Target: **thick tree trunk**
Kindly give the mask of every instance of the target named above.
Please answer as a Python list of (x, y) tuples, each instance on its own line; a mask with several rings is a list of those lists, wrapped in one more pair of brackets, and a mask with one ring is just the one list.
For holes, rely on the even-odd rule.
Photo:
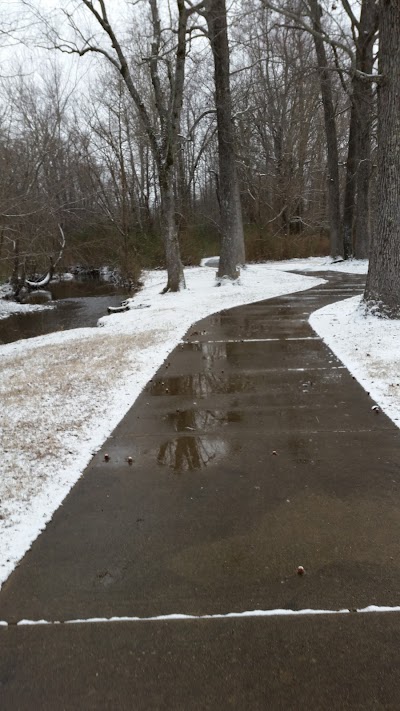
[(229, 73), (229, 50), (227, 28), (225, 0), (207, 0), (206, 4), (208, 29), (214, 59), (215, 81), (215, 94), (218, 130), (219, 168), (219, 195), (221, 226), (221, 246), (218, 276), (236, 279), (239, 275), (238, 265), (245, 264), (245, 253), (243, 227), (239, 184), (235, 160), (234, 139)]
[[(328, 181), (329, 214), (330, 230), (330, 245), (331, 257), (343, 256), (343, 241), (341, 233), (340, 194), (340, 188), (338, 158), (338, 147), (335, 114), (332, 92), (331, 73), (328, 68), (327, 59), (323, 37), (313, 36), (317, 58), (320, 80), (321, 97), (322, 99), (327, 147)], [(317, 0), (309, 0), (314, 31), (321, 33), (320, 7)]]
[(356, 184), (357, 201), (356, 210), (354, 246), (354, 253), (356, 258), (363, 259), (368, 258), (369, 251), (370, 231), (370, 200), (369, 196), (370, 190), (371, 164), (371, 136), (373, 93), (371, 84), (359, 80), (359, 96), (357, 100), (359, 111), (358, 146), (358, 158)]
[(162, 293), (169, 291), (176, 292), (186, 287), (185, 282), (183, 268), (181, 260), (175, 212), (174, 179), (174, 171), (172, 166), (170, 169), (166, 169), (160, 176), (161, 209), (162, 221), (162, 232), (166, 261), (167, 273), (168, 277), (167, 284)]
[(378, 314), (392, 318), (400, 318), (400, 42), (400, 0), (380, 0), (380, 31), (379, 74), (383, 77), (378, 87), (378, 171), (376, 232), (372, 244), (368, 277), (364, 298), (367, 307)]
[[(371, 169), (371, 132), (373, 109), (373, 96), (372, 83), (361, 78), (356, 73), (352, 80), (352, 98), (345, 192), (343, 214), (343, 227), (344, 253), (345, 259), (354, 253), (357, 258), (367, 258), (369, 246), (369, 192)], [(363, 0), (356, 44), (356, 69), (368, 75), (372, 74), (374, 61), (373, 50), (375, 35), (377, 27), (377, 9), (374, 0)]]
[[(357, 199), (355, 227), (355, 241), (354, 250), (356, 258), (367, 258), (369, 253), (370, 227), (370, 205), (369, 194), (371, 171), (371, 138), (373, 114), (373, 88), (371, 83), (355, 76), (354, 83), (354, 99), (357, 109), (358, 131)], [(359, 35), (357, 43), (356, 58), (357, 69), (369, 75), (373, 73), (374, 55), (373, 50), (378, 17), (375, 0), (363, 0), (360, 21)]]

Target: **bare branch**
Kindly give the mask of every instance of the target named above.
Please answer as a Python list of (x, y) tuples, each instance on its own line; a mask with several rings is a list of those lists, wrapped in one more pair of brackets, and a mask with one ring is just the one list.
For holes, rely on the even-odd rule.
[(351, 21), (352, 25), (353, 26), (355, 26), (359, 31), (360, 27), (360, 24), (354, 14), (350, 4), (348, 0), (341, 0), (342, 2), (343, 7)]
[(312, 27), (312, 25), (303, 20), (300, 14), (276, 5), (268, 0), (262, 0), (263, 6), (268, 9), (272, 10), (297, 23), (297, 29), (305, 31), (317, 38), (322, 39), (327, 44), (342, 50), (350, 59), (353, 68), (355, 66), (355, 55), (348, 45), (336, 39), (331, 38), (325, 31), (318, 31)]

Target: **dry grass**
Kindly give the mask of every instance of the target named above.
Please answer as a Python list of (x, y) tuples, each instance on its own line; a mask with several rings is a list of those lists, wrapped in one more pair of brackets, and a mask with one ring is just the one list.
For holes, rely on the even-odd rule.
[(116, 334), (106, 335), (100, 332), (90, 338), (75, 339), (59, 345), (42, 345), (18, 355), (1, 356), (0, 363), (2, 375), (0, 382), (0, 399), (2, 404), (0, 416), (0, 450), (4, 453), (1, 461), (0, 496), (1, 515), (5, 516), (9, 503), (21, 496), (28, 502), (33, 491), (37, 493), (40, 484), (35, 467), (40, 461), (42, 474), (38, 476), (44, 481), (58, 470), (68, 456), (73, 454), (79, 439), (89, 427), (93, 418), (102, 415), (106, 418), (109, 401), (109, 392), (120, 380), (123, 384), (125, 374), (140, 370), (140, 355), (155, 344), (159, 335), (156, 330), (138, 335)]

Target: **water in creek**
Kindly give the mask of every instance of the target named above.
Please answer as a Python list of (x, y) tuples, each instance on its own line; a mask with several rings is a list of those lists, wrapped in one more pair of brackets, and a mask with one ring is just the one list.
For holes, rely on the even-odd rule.
[(34, 337), (62, 330), (66, 330), (84, 327), (95, 327), (99, 318), (107, 314), (107, 306), (118, 306), (127, 294), (120, 293), (121, 287), (105, 282), (92, 279), (84, 281), (73, 281), (50, 284), (51, 295), (56, 302), (56, 307), (51, 309), (23, 314), (15, 314), (4, 319), (0, 319), (0, 345), (23, 339)]

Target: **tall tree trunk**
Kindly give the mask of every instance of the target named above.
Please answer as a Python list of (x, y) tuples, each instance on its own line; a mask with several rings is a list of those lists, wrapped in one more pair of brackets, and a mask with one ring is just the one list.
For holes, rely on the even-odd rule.
[[(371, 138), (373, 114), (373, 88), (371, 83), (355, 76), (354, 83), (354, 98), (357, 108), (358, 130), (357, 200), (355, 227), (355, 257), (360, 258), (367, 258), (369, 251), (370, 229), (370, 203), (369, 194), (371, 171)], [(368, 75), (372, 74), (374, 61), (373, 51), (378, 19), (377, 7), (374, 0), (363, 0), (360, 18), (359, 34), (356, 52), (356, 65), (358, 69)]]
[[(331, 76), (328, 66), (324, 41), (322, 37), (313, 34), (314, 42), (317, 58), (320, 80), (321, 97), (322, 99), (327, 147), (328, 179), (329, 212), (330, 232), (330, 246), (331, 256), (335, 257), (343, 254), (343, 240), (341, 234), (340, 195), (340, 188), (338, 158), (338, 147), (335, 114), (332, 91)], [(316, 32), (321, 33), (321, 11), (318, 0), (309, 0), (313, 27)]]
[(162, 232), (168, 277), (167, 284), (162, 293), (169, 291), (176, 292), (185, 287), (185, 282), (183, 268), (181, 260), (175, 211), (174, 176), (174, 168), (172, 166), (160, 172), (161, 216), (162, 214)]
[(357, 157), (359, 141), (358, 140), (358, 129), (357, 108), (354, 101), (352, 101), (348, 142), (348, 152), (346, 164), (346, 180), (344, 196), (343, 215), (343, 242), (344, 258), (347, 259), (353, 255), (353, 226), (355, 207), (356, 187)]
[(221, 225), (221, 246), (218, 276), (236, 279), (239, 275), (238, 265), (245, 264), (245, 253), (243, 227), (239, 184), (235, 160), (234, 139), (229, 73), (229, 50), (225, 0), (206, 0), (206, 15), (211, 46), (214, 60), (215, 80), (215, 92), (218, 132), (219, 166), (219, 194)]
[(280, 225), (286, 235), (289, 228), (288, 198), (287, 191), (287, 186), (285, 177), (283, 139), (283, 123), (281, 119), (273, 133), (273, 141), (275, 158), (276, 172), (276, 187), (275, 191), (276, 197), (276, 205), (275, 210), (276, 214), (280, 216)]
[(368, 308), (379, 314), (392, 318), (400, 318), (400, 41), (400, 0), (380, 0), (380, 26), (379, 73), (382, 77), (378, 90), (378, 174), (377, 203), (379, 212), (376, 222), (376, 233), (373, 240), (364, 301)]
[[(363, 259), (368, 258), (370, 235), (370, 198), (369, 200), (371, 169), (371, 135), (372, 119), (373, 89), (371, 83), (355, 78), (355, 100), (357, 105), (358, 121), (358, 142), (357, 157), (356, 190), (357, 194), (354, 236), (354, 253), (356, 258)], [(371, 69), (368, 73), (372, 73), (372, 62)]]
[(17, 296), (21, 288), (20, 271), (20, 240), (19, 236), (16, 236), (14, 241), (13, 248), (13, 270), (12, 275), (10, 281), (13, 291), (14, 297)]

